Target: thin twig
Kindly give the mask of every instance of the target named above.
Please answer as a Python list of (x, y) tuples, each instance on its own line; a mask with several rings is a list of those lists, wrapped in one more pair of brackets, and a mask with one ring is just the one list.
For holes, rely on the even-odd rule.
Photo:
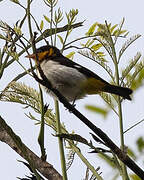
[(144, 121), (144, 119), (142, 119), (142, 120), (133, 125), (129, 128), (122, 133), (127, 133), (127, 132), (135, 127)]

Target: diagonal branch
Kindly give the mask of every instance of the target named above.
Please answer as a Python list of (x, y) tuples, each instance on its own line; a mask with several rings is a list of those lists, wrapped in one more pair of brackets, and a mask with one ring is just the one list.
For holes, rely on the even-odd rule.
[[(27, 156), (32, 161), (35, 168), (45, 177), (50, 180), (62, 180), (62, 176), (56, 171), (52, 165), (45, 161), (44, 161), (40, 158), (33, 152), (21, 141), (19, 141), (20, 145), (25, 148), (26, 151), (25, 152)], [(6, 123), (2, 117), (0, 115), (0, 141), (5, 142), (7, 144), (22, 157), (25, 159), (27, 158), (25, 156), (19, 147), (17, 146), (16, 142), (15, 142), (13, 137), (19, 138)]]
[(49, 37), (52, 33), (52, 35), (56, 33), (54, 32), (60, 33), (68, 30), (68, 28), (73, 29), (83, 26), (83, 22), (80, 22), (76, 23), (72, 25), (68, 26), (70, 25), (66, 25), (62, 27), (58, 28), (47, 29), (42, 33), (43, 34), (39, 36), (36, 40), (36, 42), (37, 42), (43, 39), (44, 38)]
[[(110, 148), (114, 154), (116, 154), (121, 161), (128, 167), (137, 175), (143, 179), (144, 175), (144, 172), (135, 162), (112, 141), (101, 129), (96, 126), (91, 122), (82, 114), (72, 105), (68, 102), (66, 98), (56, 89), (52, 87), (51, 83), (44, 74), (40, 66), (39, 61), (37, 61), (37, 67), (39, 71), (40, 75), (42, 79), (40, 79), (32, 70), (33, 77), (34, 75), (35, 80), (50, 90), (56, 95), (61, 103), (71, 112), (77, 117), (87, 126), (100, 138), (101, 138), (106, 145), (106, 146)], [(32, 45), (35, 47), (35, 43)], [(35, 54), (37, 53), (35, 52), (34, 52)], [(36, 48), (34, 48), (35, 49), (36, 51)]]

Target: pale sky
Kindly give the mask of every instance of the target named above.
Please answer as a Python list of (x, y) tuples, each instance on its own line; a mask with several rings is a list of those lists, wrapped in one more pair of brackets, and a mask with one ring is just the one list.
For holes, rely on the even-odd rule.
[[(135, 34), (140, 34), (143, 36), (133, 44), (125, 56), (124, 65), (126, 64), (126, 60), (130, 60), (139, 50), (144, 55), (143, 46), (144, 42), (143, 35), (144, 30), (143, 13), (144, 1), (142, 0), (133, 1), (129, 0), (123, 0), (119, 1), (111, 0), (108, 1), (104, 0), (99, 1), (91, 0), (90, 1), (76, 0), (71, 1), (65, 0), (59, 0), (58, 8), (60, 6), (64, 12), (68, 12), (71, 8), (78, 9), (79, 11), (78, 21), (86, 20), (83, 27), (76, 30), (70, 38), (73, 40), (75, 38), (84, 35), (90, 25), (91, 25), (95, 22), (104, 23), (105, 19), (113, 24), (119, 23), (124, 16), (125, 22), (124, 28), (130, 31), (129, 37)], [(37, 139), (39, 127), (34, 125), (35, 122), (28, 119), (24, 114), (26, 112), (30, 112), (27, 110), (23, 110), (21, 105), (0, 102), (0, 114), (13, 129), (22, 139), (22, 141), (38, 154), (41, 154), (37, 143)], [(84, 109), (85, 104), (103, 105), (102, 99), (98, 96), (90, 96), (76, 103), (76, 108), (82, 112), (86, 117), (108, 134), (109, 137), (119, 146), (119, 133), (118, 129), (119, 125), (115, 115), (110, 113), (107, 120), (105, 120), (100, 116), (88, 111)], [(13, 180), (17, 177), (24, 177), (25, 174), (29, 175), (29, 171), (25, 168), (23, 164), (16, 162), (23, 159), (14, 152), (14, 151), (5, 144), (0, 142), (0, 161), (1, 159), (0, 167), (1, 171), (0, 175), (0, 179)], [(134, 93), (132, 102), (126, 101), (123, 103), (124, 125), (124, 129), (126, 129), (134, 124), (144, 118), (144, 98), (143, 87)], [(21, 18), (24, 12), (14, 4), (9, 1), (2, 1), (0, 4), (0, 20), (7, 22), (8, 24), (12, 25)], [(73, 130), (88, 139), (90, 130), (71, 114), (61, 105), (62, 112), (61, 115), (63, 118), (62, 120), (65, 124), (68, 130), (72, 131)], [(46, 145), (48, 153), (48, 161), (61, 173), (59, 158), (57, 139), (51, 136), (52, 130), (49, 133), (49, 128), (47, 128), (46, 135)], [(108, 180), (110, 170), (107, 167), (105, 163), (97, 158), (97, 155), (91, 154), (87, 154), (90, 150), (84, 146), (80, 146), (86, 156), (92, 163), (96, 167), (100, 166), (103, 178)], [(85, 168), (77, 157), (70, 171), (68, 171), (68, 176), (70, 180), (79, 180), (84, 178)], [(0, 80), (0, 90), (2, 90), (8, 82), (20, 72), (23, 71), (21, 67), (14, 63), (10, 68), (7, 69), (2, 80)], [(144, 136), (143, 127), (144, 129), (144, 124), (141, 124), (126, 134), (125, 139), (126, 144), (134, 148), (135, 140), (140, 136)], [(33, 2), (32, 14), (38, 19), (39, 23), (45, 14), (49, 17), (49, 12), (42, 0)], [(95, 71), (97, 64), (90, 61), (83, 60), (83, 57), (76, 54), (74, 60), (79, 63)], [(37, 87), (36, 83), (31, 78), (24, 78), (20, 81), (24, 81), (26, 84)], [(109, 79), (102, 70), (98, 70), (97, 75), (104, 76), (107, 81)], [(53, 101), (47, 94), (46, 99), (53, 109)], [(20, 60), (28, 67), (29, 63), (22, 56)], [(25, 27), (24, 32), (25, 34), (27, 31), (27, 27)], [(20, 1), (26, 4), (26, 0), (24, 1)]]

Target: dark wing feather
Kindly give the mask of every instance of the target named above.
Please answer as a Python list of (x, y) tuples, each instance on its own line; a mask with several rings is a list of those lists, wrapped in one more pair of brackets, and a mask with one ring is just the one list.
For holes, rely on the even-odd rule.
[(97, 80), (102, 81), (100, 82), (104, 83), (103, 89), (100, 90), (103, 90), (105, 92), (111, 93), (121, 96), (125, 99), (131, 100), (130, 94), (132, 94), (132, 90), (128, 88), (122, 87), (117, 86), (113, 85), (110, 84), (94, 73), (88, 69), (70, 60), (62, 55), (61, 56), (53, 58), (53, 61), (59, 62), (62, 65), (77, 69), (79, 72), (83, 73), (86, 77), (91, 78), (95, 78)]
[(98, 80), (102, 81), (103, 83), (110, 84), (104, 80), (96, 74), (91, 71), (88, 69), (75, 62), (70, 60), (70, 59), (67, 58), (62, 55), (59, 57), (54, 57), (53, 60), (54, 61), (58, 62), (62, 65), (73, 68), (77, 69), (79, 72), (83, 73), (86, 77), (91, 78), (96, 78)]

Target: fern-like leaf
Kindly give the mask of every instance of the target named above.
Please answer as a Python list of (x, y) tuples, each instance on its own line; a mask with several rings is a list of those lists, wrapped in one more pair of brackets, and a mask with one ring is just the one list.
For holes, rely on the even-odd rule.
[(84, 180), (88, 180), (89, 178), (89, 169), (87, 167)]
[(121, 84), (125, 78), (135, 66), (141, 57), (141, 53), (139, 51), (130, 62), (128, 66), (122, 71)]
[(102, 40), (105, 40), (105, 43), (106, 41), (109, 46), (110, 44), (110, 39), (111, 33), (110, 35), (109, 27), (108, 27), (104, 24), (98, 24), (97, 34), (98, 32), (100, 36), (101, 41)]
[(78, 52), (78, 53), (85, 57), (86, 57), (94, 61), (100, 65), (100, 66), (104, 68), (107, 73), (109, 74), (113, 81), (114, 81), (114, 79), (113, 74), (111, 69), (107, 64), (105, 58), (104, 59), (103, 54), (93, 53), (87, 51), (83, 51), (81, 50), (79, 51)]
[(7, 89), (2, 95), (1, 100), (4, 101), (13, 102), (25, 105), (27, 107), (31, 107), (37, 112), (41, 111), (40, 110), (40, 96), (38, 92), (34, 89), (25, 85), (24, 83), (23, 83), (14, 82), (10, 83)]
[(113, 34), (113, 33), (115, 29), (118, 25), (119, 24), (114, 24), (116, 25), (113, 25), (110, 29), (111, 34)]
[(66, 55), (66, 57), (72, 60), (73, 60), (75, 53), (73, 50), (71, 53), (70, 51), (70, 53)]
[[(39, 92), (32, 88), (28, 86), (23, 83), (19, 83), (14, 81), (13, 82), (9, 84), (9, 85), (1, 95), (1, 99), (0, 100), (3, 101), (18, 103), (24, 105), (25, 108), (31, 107), (35, 112), (41, 114), (41, 104), (40, 96)], [(52, 111), (52, 109), (48, 108), (45, 114), (45, 121), (47, 125), (51, 127), (56, 131), (56, 122), (55, 115)], [(40, 121), (36, 118), (30, 113), (25, 115), (31, 119), (31, 120), (35, 120), (38, 124)], [(62, 131), (63, 133), (67, 133), (67, 132), (64, 127), (64, 125), (60, 125), (62, 126)]]
[(102, 98), (111, 109), (118, 115), (118, 113), (115, 109), (115, 105), (114, 100), (113, 100), (111, 95), (106, 93), (101, 92), (100, 95)]
[(55, 24), (56, 24), (60, 23), (63, 19), (63, 14), (60, 8), (59, 8), (57, 12), (55, 10), (55, 18), (54, 16)]
[(118, 29), (116, 29), (113, 33), (114, 37), (115, 36), (114, 40), (114, 44), (116, 44), (118, 37), (122, 34), (124, 34), (123, 37), (126, 37), (128, 33), (128, 31), (124, 30), (122, 30), (125, 20), (124, 17), (119, 25)]
[(85, 34), (88, 36), (93, 35), (97, 25), (97, 23), (94, 23), (89, 29), (87, 33)]
[(133, 80), (134, 82), (137, 76), (142, 70), (144, 67), (144, 58), (143, 61), (142, 61), (138, 64), (135, 66), (135, 70), (133, 74), (128, 76), (127, 79), (127, 86), (130, 87), (132, 86)]
[[(94, 38), (94, 40), (97, 40), (107, 52), (110, 56), (112, 58), (113, 58), (112, 47), (111, 49), (110, 40), (111, 39), (107, 40), (103, 38), (99, 37), (98, 38)], [(101, 36), (99, 33), (97, 35)]]
[(139, 34), (136, 35), (132, 36), (130, 39), (125, 42), (119, 52), (119, 54), (118, 61), (119, 61), (121, 57), (128, 47), (135, 41), (140, 37), (142, 36)]
[[(97, 179), (96, 176), (92, 174), (90, 178), (90, 171), (87, 167), (84, 180), (96, 180)], [(95, 169), (97, 172), (100, 170), (100, 167), (99, 167)], [(99, 176), (101, 173), (100, 171)]]
[(67, 155), (66, 171), (67, 170), (70, 168), (73, 163), (75, 155), (75, 152), (71, 149), (70, 149)]

